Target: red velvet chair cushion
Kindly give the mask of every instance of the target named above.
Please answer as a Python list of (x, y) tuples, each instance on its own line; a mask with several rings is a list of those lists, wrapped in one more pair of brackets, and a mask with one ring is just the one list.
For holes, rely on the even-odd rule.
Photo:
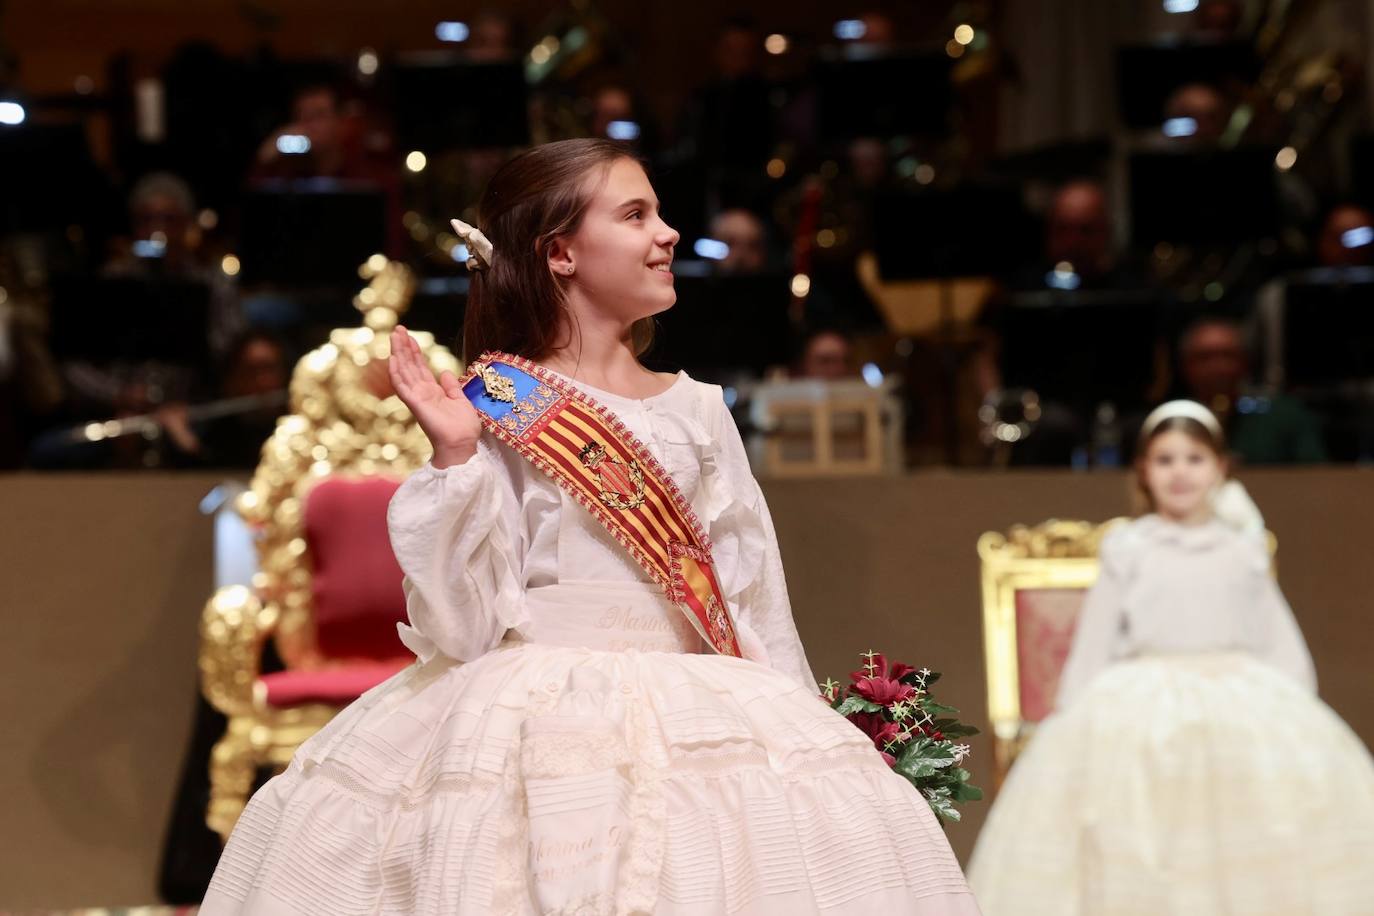
[(400, 481), (387, 477), (339, 478), (323, 480), (308, 493), (305, 512), (305, 536), (312, 559), (313, 616), (318, 650), (328, 658), (391, 660), (408, 654), (396, 634), (396, 622), (405, 620), (405, 603), (401, 585), (402, 575), (389, 542), (386, 520), (387, 506)]
[(1078, 615), (1086, 594), (1082, 589), (1047, 588), (1017, 589), (1015, 598), (1019, 689), (1022, 720), (1038, 723), (1052, 712), (1057, 695), (1061, 673), (1071, 648)]
[(287, 670), (265, 675), (260, 679), (265, 686), (267, 705), (274, 708), (284, 708), (309, 703), (323, 703), (336, 706), (345, 706), (407, 665), (411, 659), (402, 658), (384, 662), (364, 663), (337, 668), (309, 671)]

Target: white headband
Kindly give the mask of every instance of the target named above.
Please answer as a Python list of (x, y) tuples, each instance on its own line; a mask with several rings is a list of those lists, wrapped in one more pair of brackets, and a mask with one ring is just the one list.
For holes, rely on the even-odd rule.
[(494, 252), (493, 245), (480, 230), (458, 219), (452, 219), (451, 224), (456, 233), (466, 246), (469, 254), (467, 265), (469, 270), (485, 270), (491, 266)]
[(1181, 418), (1192, 419), (1205, 427), (1215, 439), (1220, 440), (1223, 435), (1222, 427), (1215, 414), (1200, 403), (1190, 400), (1174, 400), (1161, 405), (1149, 414), (1143, 424), (1141, 432), (1142, 437), (1149, 437), (1159, 425), (1168, 419)]

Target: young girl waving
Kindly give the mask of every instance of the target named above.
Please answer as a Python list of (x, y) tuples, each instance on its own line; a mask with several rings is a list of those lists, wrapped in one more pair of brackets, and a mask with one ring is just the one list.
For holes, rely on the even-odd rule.
[(464, 330), (468, 374), (434, 379), (404, 328), (392, 335), (391, 379), (433, 444), (434, 459), (399, 488), (388, 513), (392, 544), (406, 577), (409, 624), (401, 633), (418, 662), (345, 709), (252, 799), (229, 841), (202, 911), (206, 914), (802, 914), (829, 913), (977, 914), (977, 908), (935, 818), (917, 792), (886, 765), (867, 737), (821, 702), (791, 616), (773, 525), (719, 388), (640, 366), (648, 321), (676, 301), (670, 264), (679, 235), (662, 220), (647, 174), (625, 148), (609, 141), (581, 140), (543, 145), (514, 158), (493, 178), (480, 204), (482, 231), (458, 223), (475, 268)]
[(1057, 712), (1043, 723), (1008, 776), (975, 847), (969, 878), (988, 916), (1064, 916), (1190, 914), (1350, 916), (1374, 913), (1374, 764), (1362, 743), (1316, 696), (1312, 662), (1295, 619), (1272, 577), (1263, 520), (1238, 483), (1227, 483), (1222, 429), (1214, 414), (1192, 401), (1166, 403), (1147, 419), (1141, 434), (1139, 478), (1152, 512), (1107, 534), (1100, 547), (1100, 577), (1086, 598), (1061, 682)]

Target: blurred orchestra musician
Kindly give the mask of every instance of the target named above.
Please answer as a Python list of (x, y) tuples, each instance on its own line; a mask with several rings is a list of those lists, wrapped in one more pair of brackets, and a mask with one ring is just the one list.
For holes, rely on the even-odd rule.
[(1328, 460), (1319, 420), (1296, 399), (1280, 393), (1261, 393), (1253, 391), (1250, 355), (1243, 330), (1237, 322), (1224, 318), (1206, 317), (1189, 327), (1180, 341), (1178, 356), (1180, 393), (1209, 407), (1227, 427), (1227, 440), (1236, 456), (1247, 465), (1318, 463)]
[(756, 274), (764, 272), (769, 267), (769, 235), (765, 223), (757, 213), (741, 207), (734, 207), (723, 210), (711, 218), (708, 231), (710, 238), (726, 245), (725, 255), (715, 262), (715, 272), (722, 274)]
[(306, 179), (323, 179), (379, 189), (387, 200), (387, 253), (398, 256), (405, 248), (399, 167), (393, 137), (372, 118), (360, 101), (344, 101), (339, 89), (327, 82), (307, 82), (293, 93), (290, 120), (261, 141), (249, 179), (249, 185)]

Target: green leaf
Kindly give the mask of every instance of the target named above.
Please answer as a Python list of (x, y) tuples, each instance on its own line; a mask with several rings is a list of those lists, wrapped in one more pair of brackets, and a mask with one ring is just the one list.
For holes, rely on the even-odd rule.
[(931, 739), (925, 736), (915, 737), (905, 750), (905, 754), (913, 754), (919, 751), (934, 745), (936, 743)]
[(922, 708), (927, 712), (933, 716), (937, 715), (958, 713), (959, 709), (940, 704), (930, 700), (928, 700), (922, 704)]
[(924, 793), (932, 809), (940, 820), (957, 821), (961, 820), (961, 815), (954, 806), (950, 798), (950, 790), (946, 788), (940, 788), (925, 791)]
[(860, 696), (849, 696), (835, 708), (840, 715), (845, 716), (857, 712), (878, 712), (884, 708), (880, 704), (874, 703)]
[(942, 733), (948, 738), (959, 738), (979, 734), (979, 730), (972, 726), (963, 724), (952, 718), (939, 718), (932, 723), (932, 727)]
[(938, 742), (924, 737), (925, 744), (910, 755), (914, 759), (930, 759), (935, 766), (947, 765), (945, 761), (952, 762), (955, 756), (953, 749), (947, 742)]
[(960, 802), (977, 801), (983, 798), (983, 793), (980, 788), (967, 783), (961, 783), (952, 792), (952, 798), (956, 801)]
[(924, 738), (914, 742), (905, 749), (898, 759), (894, 767), (900, 774), (910, 779), (921, 779), (936, 770), (951, 766), (954, 762), (954, 755), (952, 751)]

